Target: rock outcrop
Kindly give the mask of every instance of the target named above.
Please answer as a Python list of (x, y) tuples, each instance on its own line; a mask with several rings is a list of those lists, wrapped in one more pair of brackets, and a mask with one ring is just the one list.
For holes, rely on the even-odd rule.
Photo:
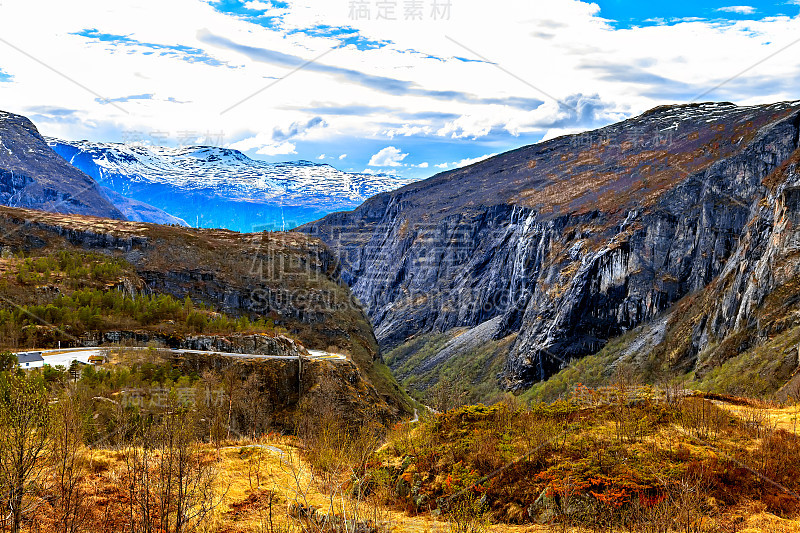
[(84, 346), (94, 346), (112, 344), (139, 346), (153, 344), (171, 349), (194, 350), (206, 352), (216, 352), (261, 355), (290, 356), (295, 357), (309, 354), (308, 350), (301, 344), (290, 338), (283, 335), (249, 334), (236, 334), (224, 336), (216, 335), (195, 335), (183, 336), (160, 334), (144, 331), (105, 331), (86, 335), (81, 338)]
[(366, 421), (378, 421), (388, 426), (397, 421), (397, 413), (370, 381), (365, 379), (363, 371), (351, 361), (332, 362), (316, 360), (304, 360), (301, 367), (296, 360), (237, 359), (212, 354), (188, 352), (184, 353), (173, 353), (168, 356), (172, 364), (187, 374), (195, 373), (201, 375), (206, 371), (221, 371), (237, 380), (240, 386), (254, 380), (259, 394), (259, 403), (268, 409), (273, 427), (288, 432), (297, 432), (298, 415), (310, 417), (306, 423), (319, 423), (319, 413), (325, 412), (355, 426), (362, 424)]
[[(724, 104), (699, 104), (659, 107), (639, 117), (598, 130), (529, 146), (373, 198), (354, 211), (332, 215), (300, 228), (330, 244), (344, 264), (343, 276), (367, 310), (382, 348), (393, 348), (422, 333), (444, 332), (457, 328), (479, 328), (482, 339), (489, 327), (494, 340), (518, 334), (509, 352), (502, 380), (505, 387), (519, 389), (550, 377), (572, 361), (601, 350), (609, 340), (675, 309), (674, 304), (688, 296), (717, 286), (714, 310), (704, 309), (691, 334), (694, 355), (751, 325), (752, 310), (788, 279), (798, 274), (794, 266), (780, 260), (800, 239), (791, 232), (800, 204), (796, 181), (800, 102), (747, 107)], [(695, 367), (693, 356), (671, 354), (674, 363), (689, 371)], [(418, 364), (422, 369), (440, 363), (449, 353), (432, 355)]]

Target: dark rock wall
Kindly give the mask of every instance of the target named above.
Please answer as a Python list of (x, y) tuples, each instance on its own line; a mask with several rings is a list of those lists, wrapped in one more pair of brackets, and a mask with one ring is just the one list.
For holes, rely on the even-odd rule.
[[(771, 193), (764, 182), (797, 151), (800, 115), (795, 104), (776, 114), (774, 105), (757, 108), (720, 107), (712, 112), (714, 135), (705, 133), (706, 111), (689, 108), (679, 127), (682, 134), (658, 150), (636, 150), (622, 155), (600, 150), (588, 167), (613, 175), (563, 201), (574, 209), (540, 205), (549, 188), (536, 185), (539, 196), (507, 189), (520, 180), (519, 159), (534, 161), (575, 159), (576, 148), (562, 139), (531, 147), (525, 158), (513, 151), (503, 161), (484, 163), (373, 199), (353, 212), (333, 215), (300, 229), (322, 238), (343, 259), (345, 279), (368, 312), (382, 348), (393, 348), (419, 333), (446, 331), (455, 327), (474, 327), (498, 316), (494, 338), (520, 333), (510, 352), (503, 378), (507, 387), (520, 388), (549, 377), (572, 360), (599, 351), (608, 340), (658, 315), (684, 296), (704, 288), (725, 271), (741, 270), (739, 284), (724, 297), (728, 299), (711, 322), (714, 336), (724, 336), (746, 320), (746, 308), (773, 288), (769, 266), (756, 266), (769, 235), (775, 203), (792, 212), (800, 197), (793, 189)], [(451, 188), (477, 186), (491, 178), (503, 186), (493, 198), (490, 190), (482, 203), (443, 204), (439, 210), (427, 208), (435, 183), (450, 181)], [(610, 128), (601, 138), (607, 147), (627, 142), (626, 128), (664, 128), (682, 108), (667, 108)], [(757, 288), (746, 285), (754, 269), (759, 270)], [(749, 251), (741, 249), (742, 236), (752, 234)], [(542, 168), (547, 163), (528, 163), (528, 168)], [(579, 179), (568, 169), (565, 180)], [(708, 339), (708, 334), (698, 340), (698, 350)], [(519, 201), (526, 194), (536, 201)]]
[(50, 148), (31, 121), (22, 116), (0, 111), (0, 204), (15, 207), (38, 209), (52, 212), (82, 214), (124, 220), (124, 215), (102, 194), (96, 182), (81, 171), (73, 167)]

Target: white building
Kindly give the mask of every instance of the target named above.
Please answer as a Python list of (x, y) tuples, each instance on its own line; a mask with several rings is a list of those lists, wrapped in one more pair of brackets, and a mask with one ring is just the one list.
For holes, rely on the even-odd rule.
[(25, 369), (40, 368), (44, 366), (44, 360), (41, 352), (35, 351), (30, 352), (20, 352), (16, 354), (18, 361), (18, 367)]

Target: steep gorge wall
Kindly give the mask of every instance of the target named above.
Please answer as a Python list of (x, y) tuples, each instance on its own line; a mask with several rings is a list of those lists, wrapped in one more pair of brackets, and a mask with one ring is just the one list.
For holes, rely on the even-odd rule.
[[(442, 175), (418, 186), (376, 197), (354, 212), (333, 215), (300, 229), (319, 236), (337, 252), (346, 268), (343, 276), (367, 310), (382, 348), (392, 348), (423, 332), (443, 332), (458, 327), (476, 327), (490, 320), (496, 340), (517, 332), (503, 377), (505, 387), (522, 388), (551, 376), (573, 360), (600, 350), (611, 339), (651, 319), (688, 294), (701, 290), (726, 270), (738, 268), (732, 262), (756, 263), (758, 251), (741, 252), (738, 247), (743, 234), (752, 230), (755, 216), (784, 192), (770, 196), (765, 180), (790, 159), (798, 147), (800, 111), (791, 105), (779, 116), (768, 106), (743, 119), (716, 115), (712, 130), (738, 132), (729, 138), (717, 135), (704, 145), (688, 144), (681, 136), (661, 151), (636, 153), (591, 163), (596, 172), (615, 169), (624, 186), (604, 192), (590, 188), (577, 198), (547, 209), (516, 200), (464, 204), (457, 209), (419, 210), (421, 192), (448, 178)], [(659, 117), (668, 111), (654, 111), (626, 125), (616, 125), (606, 144), (623, 143), (625, 127), (662, 127)], [(718, 313), (716, 335), (724, 335), (740, 326), (745, 318), (737, 302), (738, 317)], [(680, 127), (687, 140), (702, 137), (707, 117), (689, 117)], [(551, 142), (545, 151), (554, 161), (574, 155), (574, 145)], [(503, 175), (490, 165), (485, 170), (500, 183)], [(468, 172), (488, 180), (479, 163)], [(636, 167), (623, 167), (620, 161), (641, 158)], [(659, 182), (655, 193), (642, 187), (649, 180)], [(763, 266), (759, 278), (767, 281), (772, 266)], [(753, 129), (751, 135), (738, 134), (745, 126)], [(510, 153), (504, 163), (514, 162), (515, 153)], [(666, 171), (652, 172), (659, 165)]]
[[(598, 351), (609, 338), (619, 335), (662, 312), (685, 295), (702, 289), (722, 272), (736, 251), (741, 236), (752, 220), (767, 192), (762, 182), (797, 150), (798, 114), (767, 129), (738, 155), (718, 162), (702, 172), (690, 176), (682, 183), (662, 196), (654, 208), (641, 213), (631, 212), (618, 230), (601, 249), (582, 254), (569, 264), (576, 272), (567, 280), (563, 295), (557, 296), (538, 289), (527, 306), (520, 337), (512, 350), (509, 367), (511, 383), (524, 385), (546, 378), (574, 358)], [(739, 257), (743, 266), (756, 261), (759, 257), (751, 253)], [(737, 327), (736, 320), (724, 319), (720, 322), (730, 331)], [(550, 277), (544, 283), (559, 281)]]

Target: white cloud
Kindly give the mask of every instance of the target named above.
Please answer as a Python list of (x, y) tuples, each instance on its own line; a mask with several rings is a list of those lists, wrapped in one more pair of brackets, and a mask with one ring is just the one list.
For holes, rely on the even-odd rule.
[(337, 158), (340, 160), (342, 160), (346, 158), (348, 154), (342, 154)]
[(395, 167), (402, 166), (402, 161), (410, 154), (406, 153), (402, 153), (401, 150), (393, 146), (387, 146), (372, 156), (368, 164), (369, 166), (384, 167)]
[(458, 139), (463, 138), (477, 139), (498, 131), (505, 131), (515, 136), (524, 133), (547, 130), (554, 128), (566, 128), (582, 131), (589, 129), (598, 124), (608, 124), (626, 118), (626, 114), (615, 110), (613, 105), (603, 101), (597, 94), (589, 95), (578, 93), (565, 96), (560, 102), (548, 101), (535, 109), (520, 112), (503, 106), (490, 106), (448, 122), (436, 132), (436, 135)]
[(499, 106), (491, 106), (491, 109), (480, 110), (467, 115), (463, 115), (455, 120), (448, 122), (436, 132), (438, 136), (449, 137), (456, 139), (467, 138), (474, 139), (488, 135), (494, 127), (501, 126), (509, 120), (511, 120), (512, 116), (519, 113)]
[(273, 7), (270, 3), (257, 0), (252, 0), (244, 3), (244, 8), (251, 10), (267, 10)]
[(397, 176), (398, 175), (397, 170), (394, 169), (378, 170), (370, 168), (366, 168), (360, 173), (365, 174), (375, 175), (382, 174)]
[(326, 158), (326, 154), (322, 153), (324, 154), (320, 154), (317, 158), (319, 160), (324, 160)]
[[(258, 10), (250, 15), (220, 13), (227, 3), (204, 0), (127, 0), (110, 4), (103, 0), (83, 0), (80, 11), (67, 2), (46, 1), (48, 17), (41, 17), (41, 3), (12, 0), (3, 2), (0, 33), (8, 43), (69, 75), (75, 84), (34, 63), (29, 57), (7, 47), (1, 68), (14, 78), (2, 84), (2, 108), (25, 114), (35, 105), (48, 105), (71, 113), (35, 118), (43, 133), (70, 139), (118, 140), (122, 131), (222, 133), (232, 147), (262, 155), (299, 153), (312, 160), (318, 153), (340, 154), (342, 138), (355, 143), (347, 160), (362, 167), (371, 156), (359, 139), (380, 139), (416, 154), (411, 136), (438, 135), (452, 139), (493, 138), (488, 151), (514, 146), (512, 135), (553, 136), (630, 116), (660, 104), (687, 101), (741, 72), (744, 65), (758, 65), (703, 98), (747, 104), (798, 99), (797, 61), (792, 49), (775, 54), (800, 34), (800, 16), (774, 16), (742, 21), (665, 20), (663, 24), (619, 29), (604, 19), (596, 3), (567, 0), (544, 2), (496, 1), (489, 10), (483, 2), (453, 2), (451, 20), (396, 21), (350, 20), (347, 3), (324, 0), (292, 0), (282, 9), (264, 0), (248, 0), (246, 7), (283, 16), (281, 22), (266, 28)], [(295, 66), (280, 62), (288, 57), (308, 61), (340, 44), (335, 38), (308, 31), (324, 23), (334, 28), (352, 26), (363, 39), (394, 43), (361, 51), (356, 45), (341, 46), (318, 60), (319, 70), (305, 68), (285, 77)], [(585, 121), (543, 93), (564, 101), (582, 95), (571, 107), (591, 107), (593, 121)], [(202, 38), (199, 28), (238, 44), (239, 48), (222, 46)], [(153, 93), (152, 99), (100, 104), (96, 95), (111, 99)], [(474, 101), (437, 99), (434, 91), (468, 93)], [(95, 27), (98, 34), (125, 37), (115, 42), (74, 33)], [(502, 101), (540, 99), (545, 104), (511, 107)], [(486, 63), (442, 35), (447, 35), (492, 61)], [(245, 54), (248, 49), (263, 49), (272, 62)], [(340, 107), (344, 111), (321, 113), (319, 106)], [(361, 75), (342, 78), (348, 69)], [(399, 160), (390, 160), (394, 168), (404, 168)], [(484, 30), (473, 40), (475, 26)]]
[(238, 150), (244, 152), (263, 147), (264, 146), (270, 144), (271, 138), (263, 134), (258, 134), (258, 135), (246, 138), (226, 145), (227, 148)]
[(752, 6), (727, 6), (718, 8), (717, 11), (722, 12), (737, 13), (735, 14), (750, 15), (756, 13), (756, 8)]
[(287, 141), (281, 142), (281, 143), (266, 145), (260, 148), (256, 152), (257, 154), (270, 156), (283, 155), (296, 154), (296, 144)]
[(463, 159), (457, 162), (452, 163), (453, 168), (459, 168), (471, 165), (478, 162), (485, 160), (496, 155), (496, 152), (491, 154), (485, 154), (485, 155), (473, 158), (469, 158)]
[(421, 163), (416, 165), (412, 165), (418, 168), (427, 168), (429, 167), (429, 163), (427, 162), (423, 162)]
[(255, 150), (255, 154), (270, 156), (296, 154), (296, 144), (289, 141), (281, 141), (277, 142), (273, 140), (270, 134), (260, 133), (225, 146), (228, 148), (238, 150), (245, 152)]
[[(317, 130), (325, 127), (325, 122), (316, 117), (308, 121), (294, 122), (285, 125), (274, 125), (271, 131), (260, 132), (255, 135), (247, 136), (242, 139), (225, 145), (229, 148), (236, 149), (244, 152), (254, 150), (256, 154), (270, 156), (296, 154), (297, 142), (315, 137)], [(317, 159), (323, 159), (327, 156), (323, 153)]]
[[(496, 155), (496, 153), (490, 153), (492, 154), (487, 154), (473, 158), (466, 158), (459, 161), (455, 161), (450, 163), (444, 162), (439, 164), (435, 164), (434, 167), (441, 169), (452, 168), (459, 168), (467, 166), (487, 159)], [(429, 167), (427, 163), (422, 163), (421, 165), (412, 165), (421, 168), (425, 168)]]
[(387, 129), (382, 133), (391, 139), (397, 136), (402, 136), (425, 135), (432, 133), (433, 129), (429, 126), (413, 126), (405, 123), (402, 127), (398, 128)]

